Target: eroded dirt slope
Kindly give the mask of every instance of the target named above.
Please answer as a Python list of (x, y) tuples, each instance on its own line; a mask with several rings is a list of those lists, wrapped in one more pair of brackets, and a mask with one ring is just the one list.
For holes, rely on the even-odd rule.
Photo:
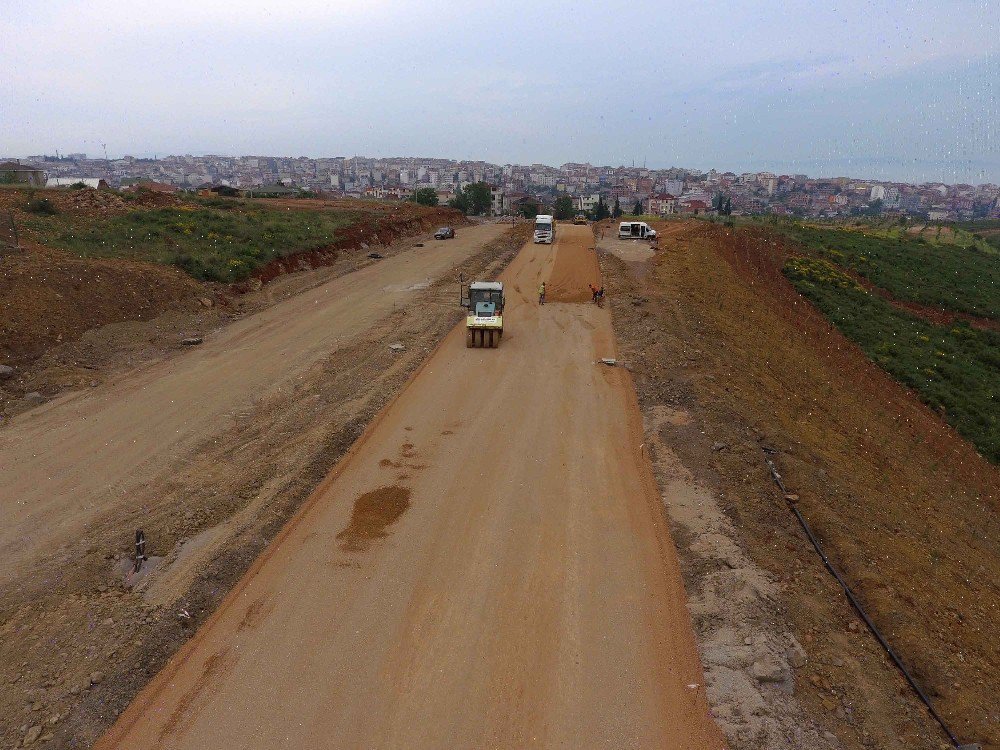
[(170, 309), (198, 309), (203, 286), (178, 269), (135, 262), (82, 259), (35, 245), (30, 245), (19, 253), (0, 253), (0, 363), (22, 368), (56, 344), (76, 339), (89, 329), (126, 320), (148, 320)]
[[(1000, 473), (913, 396), (871, 363), (786, 283), (768, 242), (700, 222), (664, 224), (659, 250), (651, 261), (626, 263), (609, 254), (605, 261), (622, 355), (634, 372), (642, 406), (655, 435), (714, 496), (738, 542), (739, 555), (708, 537), (722, 527), (699, 519), (712, 508), (696, 503), (675, 517), (689, 591), (702, 604), (725, 571), (741, 568), (743, 556), (764, 571), (775, 588), (757, 588), (764, 600), (756, 612), (762, 623), (790, 629), (806, 653), (793, 656), (795, 693), (809, 713), (848, 748), (949, 747), (829, 577), (769, 477), (763, 459), (767, 448), (829, 554), (962, 740), (998, 748), (1000, 725), (997, 704), (1000, 631), (1000, 528), (996, 521)], [(703, 642), (718, 646), (719, 619), (734, 611), (723, 606), (698, 617)], [(731, 642), (727, 654), (737, 654), (744, 642)], [(659, 478), (667, 484), (676, 477), (668, 471)]]

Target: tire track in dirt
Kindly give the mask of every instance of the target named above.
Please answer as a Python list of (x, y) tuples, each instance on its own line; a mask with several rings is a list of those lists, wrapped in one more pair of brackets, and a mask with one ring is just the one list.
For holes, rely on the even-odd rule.
[[(473, 249), (471, 256), (425, 289), (412, 292), (412, 304), (398, 307), (356, 340), (343, 342), (276, 392), (226, 416), (217, 434), (195, 445), (190, 456), (165, 477), (150, 476), (134, 493), (143, 499), (85, 527), (79, 548), (60, 551), (74, 562), (65, 566), (58, 561), (36, 568), (36, 575), (6, 591), (0, 643), (0, 738), (17, 740), (17, 728), (32, 717), (28, 707), (35, 703), (61, 715), (55, 742), (85, 747), (190, 635), (335, 462), (361, 434), (367, 421), (391, 398), (463, 312), (457, 305), (457, 274), (494, 275), (521, 244), (501, 227), (498, 238)], [(145, 527), (150, 551), (167, 569), (146, 579), (142, 594), (121, 590), (114, 557), (128, 554), (131, 529)], [(99, 686), (90, 687), (87, 675), (98, 668), (108, 676)], [(387, 347), (391, 342), (404, 341), (407, 349), (396, 353)], [(100, 625), (111, 617), (115, 626)], [(318, 286), (304, 290), (314, 296)]]
[[(642, 442), (641, 422), (628, 373), (595, 363), (615, 351), (608, 313), (591, 305), (548, 304), (541, 307), (512, 298), (505, 317), (511, 331), (498, 349), (466, 350), (461, 327), (455, 328), (395, 401), (378, 417), (165, 673), (151, 683), (97, 746), (103, 748), (150, 744), (219, 648), (230, 644), (244, 655), (220, 680), (189, 723), (169, 728), (163, 739), (171, 748), (321, 746), (335, 737), (341, 747), (467, 747), (498, 746), (720, 748), (724, 745), (698, 690), (702, 677), (676, 560)], [(505, 282), (532, 288), (552, 271), (552, 248), (528, 245), (504, 275)], [(395, 490), (386, 482), (398, 469), (382, 462), (403, 453), (425, 465)], [(357, 525), (375, 530), (364, 550), (338, 550), (338, 535)], [(249, 605), (264, 593), (276, 603), (251, 629), (237, 631)], [(359, 525), (354, 510), (388, 494), (397, 499)], [(582, 228), (577, 238), (565, 230), (561, 242), (590, 243)]]

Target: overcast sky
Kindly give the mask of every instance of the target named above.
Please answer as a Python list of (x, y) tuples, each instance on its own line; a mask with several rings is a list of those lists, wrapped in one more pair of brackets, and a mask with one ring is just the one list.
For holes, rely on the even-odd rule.
[(158, 0), (0, 0), (0, 156), (75, 152), (121, 154), (411, 155), (557, 165), (567, 161), (789, 172), (912, 180), (1000, 182), (1000, 0), (831, 0), (817, 1), (775, 0), (582, 2), (327, 0)]

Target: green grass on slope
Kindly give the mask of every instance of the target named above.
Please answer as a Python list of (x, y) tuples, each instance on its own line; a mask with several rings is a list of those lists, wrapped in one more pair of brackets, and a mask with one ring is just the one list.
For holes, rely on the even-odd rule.
[(355, 221), (357, 217), (351, 212), (276, 209), (234, 203), (232, 208), (206, 206), (185, 206), (134, 211), (127, 214), (97, 219), (66, 216), (33, 217), (27, 226), (43, 243), (87, 257), (116, 257), (176, 265), (200, 280), (231, 282), (245, 278), (254, 270), (274, 259), (298, 252), (322, 248), (335, 240), (339, 230)]
[(947, 327), (935, 325), (897, 309), (880, 296), (867, 292), (845, 273), (826, 260), (814, 258), (791, 258), (784, 267), (784, 272), (796, 288), (823, 312), (844, 335), (858, 344), (870, 358), (897, 379), (917, 392), (924, 402), (943, 411), (948, 422), (994, 463), (1000, 462), (1000, 333), (974, 329), (963, 323)]
[(799, 242), (807, 249), (843, 267), (851, 269), (900, 300), (919, 303), (993, 319), (1000, 319), (1000, 255), (981, 243), (989, 252), (977, 247), (938, 243), (903, 237), (888, 237), (851, 229), (819, 228), (788, 223), (778, 229)]
[(1000, 220), (979, 220), (981, 221), (963, 222), (952, 225), (953, 227), (962, 229), (978, 237), (1000, 251)]

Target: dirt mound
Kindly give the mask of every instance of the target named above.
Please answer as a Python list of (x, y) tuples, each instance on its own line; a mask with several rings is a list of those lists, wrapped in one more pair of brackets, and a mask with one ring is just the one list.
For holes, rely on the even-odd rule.
[(119, 194), (110, 190), (78, 189), (44, 189), (34, 190), (9, 188), (0, 190), (0, 213), (11, 211), (18, 223), (31, 214), (27, 213), (28, 202), (33, 199), (46, 199), (56, 213), (63, 213), (93, 217), (100, 217), (124, 214), (135, 208)]
[(52, 346), (75, 339), (93, 327), (126, 320), (146, 320), (180, 304), (190, 304), (202, 291), (202, 286), (177, 269), (119, 260), (81, 259), (65, 253), (33, 245), (0, 259), (0, 362), (15, 366), (24, 366)]
[(593, 301), (589, 285), (593, 284), (599, 288), (603, 284), (595, 250), (592, 245), (588, 247), (577, 243), (559, 241), (555, 262), (546, 284), (546, 299), (550, 302), (584, 303)]
[(101, 190), (88, 190), (73, 190), (68, 192), (68, 205), (73, 211), (85, 213), (92, 215), (97, 214), (107, 214), (122, 213), (128, 210), (128, 205), (117, 193)]

